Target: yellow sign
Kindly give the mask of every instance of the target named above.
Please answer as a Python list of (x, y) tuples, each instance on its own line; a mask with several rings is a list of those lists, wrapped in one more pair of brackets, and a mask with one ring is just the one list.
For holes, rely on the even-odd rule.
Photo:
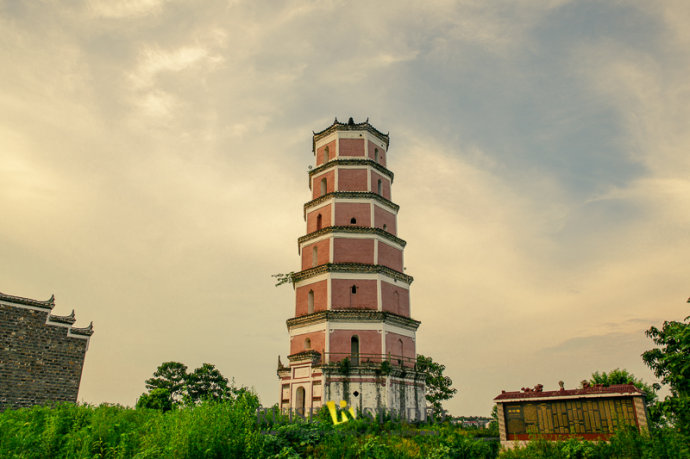
[(334, 425), (342, 424), (349, 421), (347, 414), (348, 412), (352, 418), (352, 419), (356, 419), (356, 414), (353, 408), (351, 406), (346, 412), (345, 409), (347, 406), (347, 401), (341, 400), (339, 404), (341, 409), (341, 419), (339, 422), (337, 412), (336, 405), (334, 401), (328, 401), (327, 406), (333, 421)]

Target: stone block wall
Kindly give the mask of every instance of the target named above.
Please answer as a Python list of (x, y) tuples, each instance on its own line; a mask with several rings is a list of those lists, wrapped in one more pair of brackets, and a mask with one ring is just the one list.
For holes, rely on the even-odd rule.
[(92, 326), (81, 328), (72, 327), (75, 321), (74, 312), (68, 316), (57, 316), (50, 313), (55, 304), (53, 298), (47, 301), (40, 301), (7, 295), (0, 293), (0, 411), (16, 408), (61, 401), (76, 402), (80, 383), (85, 354), (93, 331)]

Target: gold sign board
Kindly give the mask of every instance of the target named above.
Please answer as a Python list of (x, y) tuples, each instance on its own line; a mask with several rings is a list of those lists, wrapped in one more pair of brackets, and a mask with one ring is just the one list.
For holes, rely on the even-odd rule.
[(588, 436), (588, 434), (608, 434), (620, 427), (637, 424), (635, 411), (632, 398), (598, 398), (586, 400), (572, 400), (505, 403), (504, 408), (506, 427), (506, 433), (509, 439), (526, 439), (530, 435), (540, 434), (553, 435), (566, 434)]

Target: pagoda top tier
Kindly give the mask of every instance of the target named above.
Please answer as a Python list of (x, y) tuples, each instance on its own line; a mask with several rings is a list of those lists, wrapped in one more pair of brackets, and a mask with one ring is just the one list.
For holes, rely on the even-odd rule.
[(346, 124), (341, 122), (336, 117), (332, 125), (325, 129), (319, 132), (313, 132), (313, 151), (315, 151), (316, 142), (321, 139), (336, 131), (367, 131), (377, 137), (385, 143), (387, 149), (389, 145), (389, 134), (384, 134), (371, 125), (368, 118), (363, 123), (355, 123), (351, 116)]

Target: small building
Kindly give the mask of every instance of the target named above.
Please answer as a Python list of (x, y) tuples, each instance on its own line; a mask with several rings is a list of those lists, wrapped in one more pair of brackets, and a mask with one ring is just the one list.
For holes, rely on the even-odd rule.
[(51, 314), (56, 302), (53, 295), (48, 301), (41, 301), (0, 293), (0, 412), (5, 410), (61, 401), (76, 402), (81, 378), (84, 359), (93, 330), (92, 324), (84, 328), (74, 327), (75, 319), (74, 310), (70, 315), (62, 316)]
[(501, 444), (509, 447), (514, 444), (536, 439), (559, 440), (571, 438), (579, 438), (585, 440), (608, 440), (616, 430), (627, 425), (635, 426), (641, 430), (647, 429), (647, 419), (642, 392), (633, 385), (613, 385), (606, 387), (599, 385), (591, 386), (583, 381), (583, 387), (578, 389), (565, 390), (561, 383), (561, 389), (556, 391), (542, 391), (542, 385), (513, 392), (504, 391), (494, 399), (497, 405), (498, 422)]

